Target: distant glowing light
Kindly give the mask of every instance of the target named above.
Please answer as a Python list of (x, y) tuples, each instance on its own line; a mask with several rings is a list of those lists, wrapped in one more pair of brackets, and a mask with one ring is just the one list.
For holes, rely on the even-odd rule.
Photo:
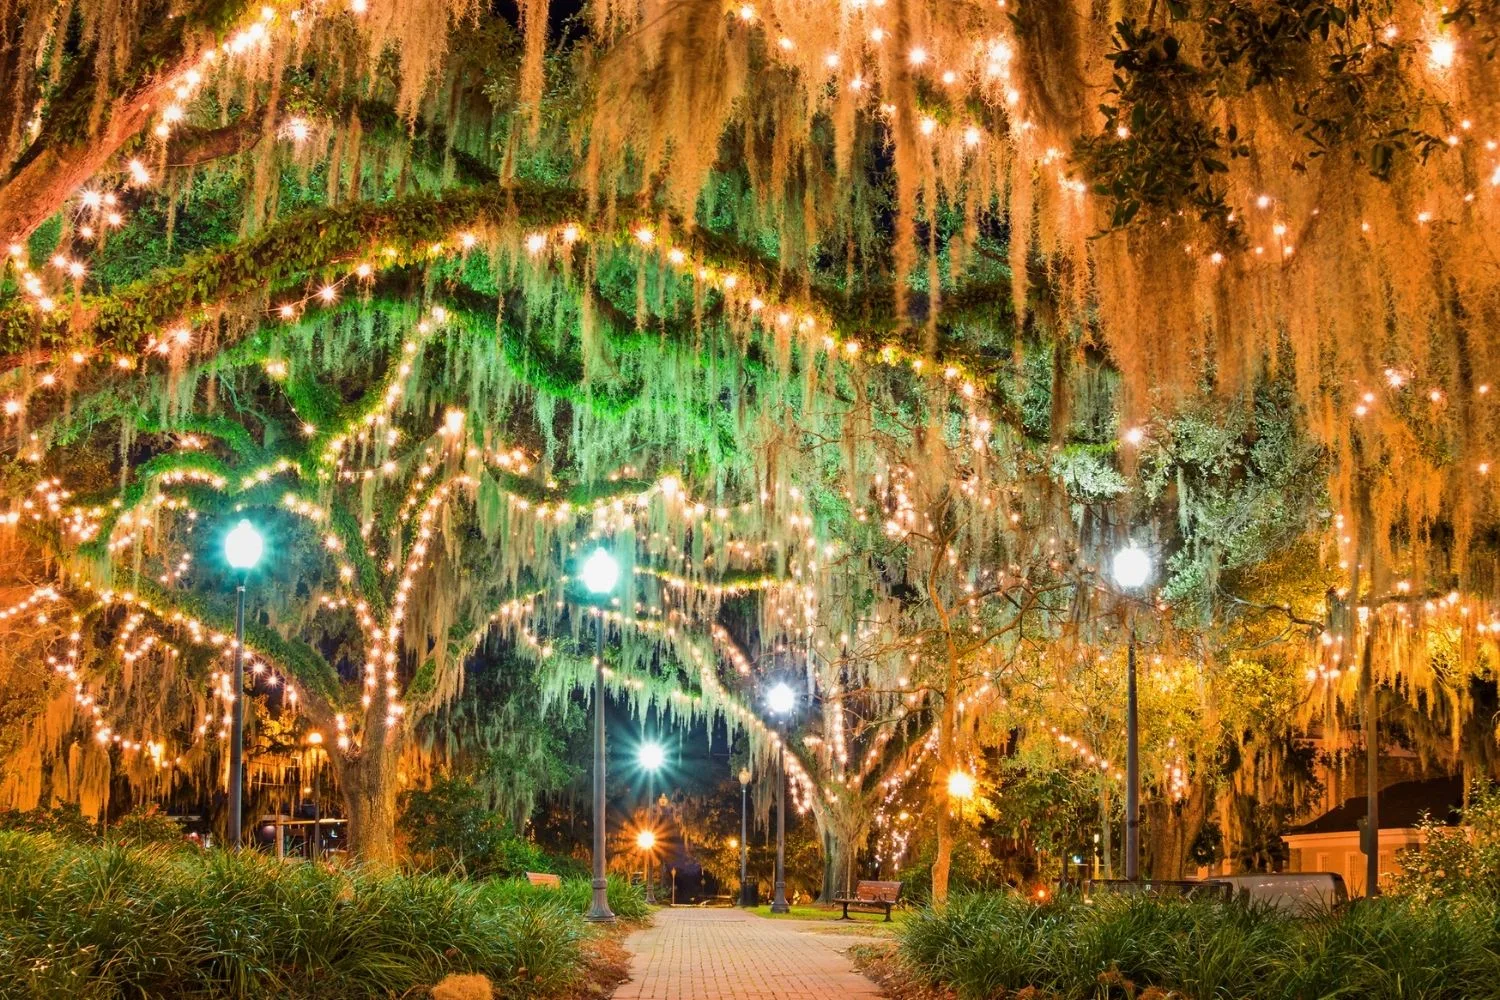
[(791, 712), (795, 705), (796, 697), (792, 689), (785, 682), (779, 682), (767, 693), (767, 705), (775, 715), (785, 715)]
[(617, 562), (607, 549), (600, 547), (591, 554), (582, 567), (581, 575), (585, 586), (591, 593), (599, 595), (611, 592), (615, 587), (619, 578), (619, 567)]
[(660, 744), (653, 742), (646, 742), (640, 746), (637, 756), (639, 765), (644, 769), (650, 771), (660, 770), (665, 761), (665, 752)]
[(226, 559), (232, 568), (243, 570), (252, 569), (260, 560), (264, 547), (262, 536), (249, 521), (243, 519), (225, 536), (225, 551)]
[(949, 773), (947, 784), (949, 796), (956, 799), (965, 800), (972, 798), (975, 793), (976, 781), (974, 776), (960, 770), (956, 770)]
[(1429, 63), (1434, 69), (1444, 70), (1451, 68), (1455, 61), (1456, 55), (1456, 44), (1452, 38), (1445, 36), (1441, 36), (1432, 40), (1429, 46)]
[(1138, 546), (1132, 545), (1119, 551), (1114, 557), (1112, 567), (1113, 577), (1118, 586), (1127, 589), (1135, 589), (1141, 587), (1149, 579), (1152, 567), (1150, 555)]

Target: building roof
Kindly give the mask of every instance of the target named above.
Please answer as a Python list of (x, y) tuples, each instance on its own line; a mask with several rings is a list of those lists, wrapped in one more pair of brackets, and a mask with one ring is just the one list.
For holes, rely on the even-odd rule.
[[(1457, 825), (1463, 797), (1463, 782), (1458, 776), (1396, 783), (1381, 790), (1379, 800), (1379, 829), (1400, 829), (1417, 827), (1425, 815), (1445, 825)], [(1364, 795), (1348, 800), (1306, 824), (1286, 830), (1284, 835), (1336, 833), (1357, 831), (1359, 823), (1367, 814), (1367, 800)]]

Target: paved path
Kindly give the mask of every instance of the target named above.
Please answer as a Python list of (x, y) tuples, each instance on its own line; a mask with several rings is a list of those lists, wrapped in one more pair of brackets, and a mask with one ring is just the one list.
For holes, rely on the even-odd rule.
[(866, 1000), (883, 996), (871, 982), (854, 971), (844, 951), (862, 939), (812, 931), (806, 922), (767, 919), (731, 909), (670, 908), (656, 912), (652, 926), (629, 935), (625, 946), (632, 952), (631, 979), (616, 990), (616, 1000)]

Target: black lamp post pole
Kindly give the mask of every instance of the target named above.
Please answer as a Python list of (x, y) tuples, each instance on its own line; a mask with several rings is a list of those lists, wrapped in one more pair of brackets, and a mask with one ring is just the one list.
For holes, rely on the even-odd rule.
[(602, 609), (597, 620), (596, 643), (595, 709), (594, 742), (593, 818), (594, 823), (593, 854), (592, 902), (587, 919), (592, 922), (613, 922), (615, 918), (609, 906), (607, 897), (606, 856), (605, 713), (605, 692), (603, 655), (604, 643), (604, 619)]
[(246, 591), (246, 585), (243, 578), (237, 588), (237, 601), (235, 625), (235, 646), (233, 660), (233, 700), (231, 712), (231, 734), (228, 795), (229, 799), (228, 830), (230, 847), (237, 849), (243, 847), (243, 773), (244, 705), (243, 645)]

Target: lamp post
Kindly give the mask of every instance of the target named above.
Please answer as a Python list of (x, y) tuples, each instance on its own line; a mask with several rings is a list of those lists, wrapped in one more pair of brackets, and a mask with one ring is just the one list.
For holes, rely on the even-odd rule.
[(740, 906), (749, 908), (752, 904), (747, 878), (748, 826), (748, 786), (752, 778), (752, 773), (749, 768), (741, 768), (737, 776), (742, 787), (742, 818), (740, 842)]
[[(615, 919), (607, 901), (606, 854), (605, 825), (606, 821), (605, 770), (605, 701), (603, 648), (604, 644), (604, 620), (602, 607), (597, 620), (596, 651), (594, 751), (593, 814), (594, 826), (592, 900), (591, 907), (586, 919), (592, 922), (611, 922)], [(612, 592), (618, 582), (619, 570), (617, 562), (605, 548), (600, 547), (589, 556), (582, 568), (583, 583), (591, 594), (601, 597)]]
[[(785, 733), (778, 742), (777, 809), (777, 843), (773, 899), (770, 909), (773, 914), (789, 913), (789, 908), (785, 894), (785, 791), (786, 779), (785, 756)], [(796, 695), (786, 683), (780, 682), (771, 689), (767, 697), (768, 706), (773, 714), (780, 719), (788, 715), (795, 706)]]
[(237, 598), (233, 663), (233, 700), (231, 708), (231, 735), (229, 777), (229, 811), (228, 822), (230, 847), (237, 849), (242, 847), (244, 707), (243, 642), (247, 577), (249, 572), (258, 563), (264, 548), (262, 537), (250, 522), (242, 519), (225, 537), (225, 557), (230, 567), (241, 572), (241, 577), (237, 587)]
[[(1140, 819), (1139, 732), (1135, 627), (1133, 610), (1129, 616), (1129, 638), (1127, 668), (1126, 837), (1125, 854), (1125, 878), (1133, 882), (1139, 878), (1139, 853)], [(1114, 581), (1122, 590), (1137, 590), (1144, 586), (1150, 575), (1152, 566), (1149, 554), (1133, 544), (1115, 554), (1112, 567)]]
[(656, 903), (651, 875), (651, 867), (652, 853), (656, 843), (655, 833), (650, 830), (642, 830), (637, 835), (636, 842), (639, 849), (644, 853), (645, 861), (646, 902), (652, 905)]

